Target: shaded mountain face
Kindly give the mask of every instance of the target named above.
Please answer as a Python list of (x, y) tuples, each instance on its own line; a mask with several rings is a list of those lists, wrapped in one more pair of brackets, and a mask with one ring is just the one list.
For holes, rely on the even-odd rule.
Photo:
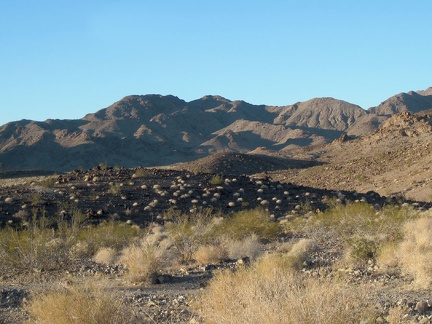
[[(43, 122), (24, 120), (9, 123), (0, 127), (0, 165), (3, 170), (39, 169), (59, 171), (67, 171), (79, 168), (89, 168), (101, 163), (129, 167), (166, 165), (179, 162), (191, 161), (214, 153), (227, 151), (245, 153), (261, 149), (269, 151), (286, 153), (305, 146), (317, 146), (331, 142), (344, 134), (360, 136), (370, 133), (382, 125), (390, 116), (381, 114), (385, 108), (367, 111), (347, 102), (330, 98), (318, 98), (288, 106), (277, 106), (254, 105), (241, 101), (232, 101), (219, 96), (208, 96), (189, 102), (185, 101), (174, 96), (148, 95), (133, 95), (124, 98), (108, 107), (77, 120), (47, 120)], [(395, 96), (386, 101), (397, 101), (399, 97), (412, 99), (403, 101), (410, 111), (422, 110), (432, 93), (429, 89), (421, 92)]]

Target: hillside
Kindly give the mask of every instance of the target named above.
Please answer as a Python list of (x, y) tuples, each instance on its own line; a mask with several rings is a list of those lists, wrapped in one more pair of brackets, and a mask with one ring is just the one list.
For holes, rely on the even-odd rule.
[(36, 170), (68, 171), (79, 168), (87, 169), (101, 163), (125, 167), (148, 166), (157, 166), (190, 161), (219, 152), (249, 153), (258, 149), (281, 152), (284, 156), (304, 147), (318, 147), (330, 143), (345, 133), (354, 137), (367, 135), (382, 125), (393, 112), (406, 111), (416, 112), (431, 108), (431, 88), (424, 91), (396, 95), (378, 106), (367, 111), (354, 104), (331, 98), (318, 98), (285, 106), (253, 105), (240, 100), (232, 101), (219, 96), (207, 96), (188, 102), (171, 95), (134, 95), (125, 97), (110, 106), (76, 120), (48, 120), (41, 122), (26, 120), (11, 122), (0, 127), (0, 165), (3, 170)]
[(365, 137), (343, 142), (337, 141), (318, 150), (305, 150), (297, 154), (293, 158), (307, 158), (323, 164), (300, 170), (293, 169), (271, 173), (274, 179), (321, 188), (340, 190), (355, 190), (360, 192), (375, 191), (382, 195), (401, 195), (413, 199), (427, 201), (432, 200), (432, 167), (430, 162), (432, 154), (432, 113), (411, 114), (406, 112), (396, 114), (386, 121), (382, 127)]

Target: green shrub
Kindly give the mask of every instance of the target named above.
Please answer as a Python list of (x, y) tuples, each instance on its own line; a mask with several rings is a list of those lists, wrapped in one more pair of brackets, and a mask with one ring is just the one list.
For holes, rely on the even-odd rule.
[(219, 185), (223, 184), (224, 180), (224, 179), (222, 175), (213, 175), (209, 181), (209, 184), (212, 185)]
[(45, 178), (39, 182), (40, 185), (46, 188), (50, 188), (54, 187), (56, 180), (57, 179), (53, 176), (50, 176)]
[(390, 206), (386, 206), (377, 210), (371, 205), (364, 203), (350, 203), (346, 205), (338, 204), (334, 204), (332, 208), (322, 213), (316, 214), (308, 218), (298, 217), (293, 221), (287, 223), (286, 228), (288, 232), (301, 233), (307, 236), (312, 237), (319, 235), (330, 235), (334, 238), (340, 239), (345, 242), (346, 249), (349, 254), (350, 259), (355, 262), (363, 262), (370, 259), (376, 259), (378, 252), (385, 245), (400, 241), (402, 237), (402, 224), (406, 221), (418, 217), (418, 213), (410, 207)]
[(127, 245), (143, 232), (140, 228), (131, 226), (125, 223), (111, 220), (111, 221), (104, 222), (95, 226), (88, 226), (80, 229), (77, 238), (78, 249), (75, 251), (78, 256), (92, 257), (99, 249), (109, 247), (117, 251), (118, 251)]
[(75, 209), (70, 220), (60, 220), (55, 221), (46, 217), (42, 211), (42, 215), (35, 210), (26, 228), (18, 229), (7, 227), (0, 230), (0, 271), (30, 272), (36, 269), (41, 270), (66, 269), (72, 258), (91, 257), (102, 247), (111, 247), (119, 250), (128, 244), (134, 237), (138, 236), (140, 232), (139, 228), (134, 228), (126, 224), (112, 221), (93, 226), (84, 227), (83, 221), (87, 218), (79, 211)]
[(214, 227), (212, 211), (207, 209), (201, 209), (196, 213), (186, 214), (182, 214), (178, 212), (172, 212), (170, 216), (170, 221), (166, 223), (165, 227), (169, 237), (173, 240), (174, 245), (180, 254), (180, 258), (184, 261), (189, 261), (193, 259), (193, 255), (200, 246), (209, 243), (209, 238)]
[(7, 227), (0, 231), (0, 258), (1, 256), (0, 269), (3, 271), (10, 271), (23, 272), (37, 270), (47, 270), (63, 268), (69, 261), (69, 250), (72, 242), (66, 237), (53, 228), (48, 227), (50, 221), (44, 216), (38, 218), (35, 211), (32, 218), (27, 228), (19, 230)]
[(214, 229), (211, 234), (214, 237), (226, 236), (235, 239), (243, 239), (253, 234), (257, 235), (260, 238), (274, 238), (282, 234), (283, 230), (279, 223), (275, 222), (269, 220), (268, 213), (260, 208), (257, 209), (240, 211), (231, 216), (227, 217), (224, 221), (214, 227)]

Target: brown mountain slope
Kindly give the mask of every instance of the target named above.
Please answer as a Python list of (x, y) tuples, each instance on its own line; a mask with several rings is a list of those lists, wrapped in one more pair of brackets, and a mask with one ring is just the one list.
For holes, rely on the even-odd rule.
[(432, 88), (429, 88), (423, 91), (411, 91), (407, 93), (401, 93), (391, 97), (380, 104), (376, 107), (370, 109), (371, 112), (380, 115), (391, 115), (396, 113), (409, 111), (414, 113), (418, 112), (432, 108)]
[(277, 117), (277, 122), (288, 126), (292, 126), (314, 128), (345, 131), (359, 118), (367, 114), (368, 113), (358, 106), (344, 101), (331, 98), (316, 98), (311, 100), (293, 105), (289, 107), (281, 114)]
[[(375, 191), (383, 195), (403, 195), (409, 198), (419, 200), (432, 200), (432, 115), (420, 116), (407, 113), (400, 113), (387, 120), (381, 128), (366, 137), (344, 142), (336, 142), (325, 147), (318, 151), (305, 152), (310, 156), (316, 156), (317, 161), (325, 164), (302, 170), (277, 171), (271, 175), (276, 179), (322, 188), (338, 190), (356, 190), (360, 192)], [(302, 157), (299, 153), (296, 157)]]
[[(217, 152), (229, 151), (246, 153), (262, 147), (267, 150), (276, 151), (286, 154), (305, 146), (320, 146), (333, 141), (346, 133), (355, 136), (364, 135), (380, 126), (388, 117), (367, 112), (355, 105), (331, 98), (318, 98), (288, 106), (280, 107), (250, 104), (240, 100), (234, 101), (218, 96), (206, 96), (197, 100), (187, 102), (174, 96), (149, 95), (141, 96), (135, 95), (126, 97), (106, 108), (90, 114), (79, 120), (50, 120), (39, 122), (24, 120), (0, 126), (0, 165), (3, 170), (44, 169), (59, 171), (67, 171), (81, 167), (88, 168), (100, 163), (129, 167), (165, 165), (172, 163), (190, 161)], [(409, 110), (417, 111), (427, 107), (414, 100), (404, 100)], [(430, 98), (429, 89), (422, 92), (408, 94), (408, 98)]]

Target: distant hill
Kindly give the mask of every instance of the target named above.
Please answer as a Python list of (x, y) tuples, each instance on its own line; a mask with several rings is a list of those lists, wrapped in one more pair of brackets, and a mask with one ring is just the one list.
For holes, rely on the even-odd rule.
[(42, 170), (67, 171), (79, 168), (89, 168), (101, 163), (126, 167), (167, 165), (174, 163), (190, 161), (219, 152), (229, 152), (246, 153), (260, 149), (288, 154), (293, 150), (304, 147), (315, 147), (329, 143), (343, 135), (363, 136), (372, 132), (382, 125), (394, 112), (405, 111), (415, 112), (432, 108), (432, 88), (426, 90), (396, 95), (378, 106), (367, 111), (354, 104), (331, 98), (318, 98), (285, 106), (253, 105), (240, 100), (232, 101), (220, 96), (207, 96), (188, 102), (174, 96), (148, 95), (136, 95), (128, 96), (103, 109), (77, 120), (48, 120), (41, 122), (26, 120), (11, 122), (0, 127), (0, 165), (3, 170)]
[(429, 109), (432, 109), (432, 87), (430, 87), (423, 91), (416, 91), (418, 92), (411, 91), (407, 93), (401, 93), (391, 97), (380, 104), (376, 107), (369, 109), (371, 113), (379, 115), (391, 115), (396, 113), (405, 112), (412, 112), (414, 113)]

